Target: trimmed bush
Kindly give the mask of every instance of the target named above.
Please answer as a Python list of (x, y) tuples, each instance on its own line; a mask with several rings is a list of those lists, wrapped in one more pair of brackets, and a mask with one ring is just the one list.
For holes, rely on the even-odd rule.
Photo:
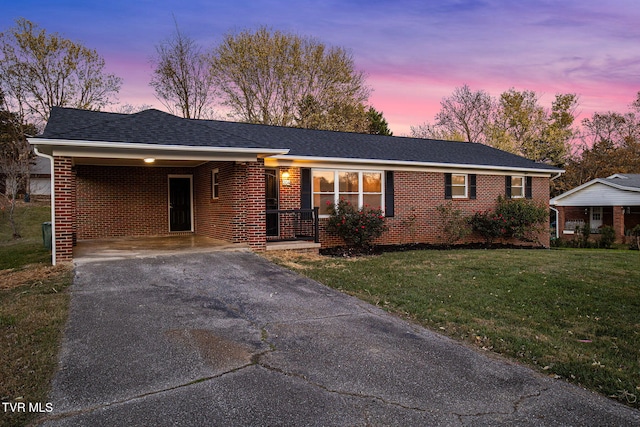
[(365, 207), (358, 209), (346, 200), (340, 199), (337, 205), (330, 204), (330, 216), (327, 226), (327, 230), (335, 233), (344, 240), (347, 245), (361, 250), (370, 247), (374, 239), (380, 236), (387, 228), (382, 210)]

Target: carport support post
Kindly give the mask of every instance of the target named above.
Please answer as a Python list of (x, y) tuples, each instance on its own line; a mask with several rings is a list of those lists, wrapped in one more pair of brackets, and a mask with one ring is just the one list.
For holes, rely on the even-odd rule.
[(246, 183), (245, 187), (246, 193), (246, 197), (245, 201), (246, 205), (245, 228), (247, 241), (250, 248), (255, 251), (264, 251), (266, 248), (266, 221), (265, 182), (264, 159), (259, 159), (255, 162), (250, 162), (246, 163), (245, 170)]
[(55, 234), (53, 237), (56, 246), (55, 257), (56, 255), (55, 263), (66, 262), (72, 261), (73, 257), (73, 239), (75, 227), (75, 174), (72, 168), (72, 158), (68, 157), (54, 156), (54, 192), (53, 196), (55, 200), (54, 209), (54, 217), (55, 225), (53, 229)]

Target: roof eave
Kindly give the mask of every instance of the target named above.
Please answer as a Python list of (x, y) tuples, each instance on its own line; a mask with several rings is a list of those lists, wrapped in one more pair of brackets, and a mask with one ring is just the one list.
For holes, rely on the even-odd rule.
[(552, 174), (563, 173), (565, 170), (556, 169), (528, 168), (508, 166), (469, 164), (432, 162), (409, 161), (397, 160), (369, 159), (358, 158), (326, 157), (290, 155), (284, 154), (270, 156), (274, 159), (287, 160), (306, 162), (348, 163), (363, 164), (373, 164), (399, 166), (437, 168), (444, 168), (492, 170), (505, 170), (517, 172), (537, 173)]
[(640, 188), (632, 187), (626, 187), (609, 182), (605, 179), (600, 178), (596, 178), (557, 196), (549, 200), (551, 205), (555, 205), (559, 201), (588, 187), (598, 183), (620, 190), (627, 191), (640, 192)]
[(59, 147), (81, 149), (126, 150), (152, 151), (156, 152), (161, 151), (180, 153), (192, 152), (194, 151), (212, 153), (235, 154), (255, 154), (260, 158), (287, 154), (289, 149), (278, 149), (254, 147), (223, 147), (205, 146), (151, 144), (145, 143), (125, 142), (96, 141), (40, 138), (36, 137), (27, 139), (31, 145), (41, 147)]

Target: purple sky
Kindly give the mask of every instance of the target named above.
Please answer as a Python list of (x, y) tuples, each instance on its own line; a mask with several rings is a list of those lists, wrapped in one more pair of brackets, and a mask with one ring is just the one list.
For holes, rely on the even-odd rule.
[(175, 16), (182, 31), (207, 46), (218, 43), (226, 32), (237, 30), (254, 29), (261, 25), (316, 38), (327, 44), (344, 47), (352, 52), (358, 68), (368, 73), (367, 83), (374, 89), (369, 102), (384, 115), (395, 135), (408, 135), (410, 126), (433, 120), (440, 107), (440, 100), (465, 83), (473, 90), (482, 89), (496, 96), (510, 88), (534, 90), (542, 96), (541, 103), (548, 107), (556, 93), (574, 92), (580, 95), (579, 120), (597, 111), (626, 111), (640, 89), (640, 4), (635, 0), (550, 0), (540, 1), (518, 0), (356, 0), (288, 1), (123, 0), (96, 1), (90, 0), (21, 0), (2, 5), (0, 32), (10, 27), (16, 18), (25, 17), (46, 29), (96, 49), (107, 60), (107, 70), (125, 79), (118, 98), (121, 103), (150, 104), (162, 110), (148, 83), (151, 73), (149, 61), (158, 43), (172, 34)]

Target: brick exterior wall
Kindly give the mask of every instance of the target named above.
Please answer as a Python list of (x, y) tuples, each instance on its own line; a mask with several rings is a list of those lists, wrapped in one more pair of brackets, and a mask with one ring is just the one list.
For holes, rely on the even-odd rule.
[(77, 165), (76, 169), (77, 179), (77, 236), (79, 240), (132, 236), (165, 235), (169, 233), (168, 210), (168, 174), (193, 175), (195, 170), (188, 168), (135, 167)]
[[(195, 232), (205, 236), (229, 241), (235, 243), (246, 242), (246, 237), (243, 232), (244, 217), (240, 202), (237, 196), (243, 185), (243, 180), (239, 166), (231, 162), (211, 162), (196, 168), (194, 178), (195, 196)], [(214, 200), (212, 192), (212, 173), (213, 169), (218, 169), (219, 197)]]
[[(71, 158), (56, 157), (54, 164), (56, 175), (55, 191), (56, 199), (56, 261), (68, 261), (72, 259), (72, 247), (76, 235), (79, 240), (115, 237), (169, 235), (168, 212), (168, 175), (193, 175), (194, 233), (236, 243), (246, 243), (254, 250), (260, 251), (266, 248), (265, 187), (264, 162), (210, 162), (194, 168), (95, 166), (79, 165), (73, 168)], [(437, 207), (450, 201), (454, 208), (462, 210), (466, 216), (481, 210), (494, 209), (498, 196), (504, 195), (504, 175), (477, 175), (477, 198), (445, 200), (444, 195), (444, 173), (396, 171), (394, 175), (395, 186), (395, 216), (388, 219), (389, 230), (375, 243), (384, 244), (426, 243), (438, 244), (440, 240)], [(300, 168), (278, 168), (279, 178), (285, 170), (289, 173), (290, 185), (285, 186), (280, 178), (279, 209), (296, 209), (300, 207)], [(533, 199), (548, 205), (549, 179), (534, 177), (533, 182)], [(326, 231), (326, 220), (322, 220), (320, 237), (323, 247), (342, 245), (342, 240)], [(212, 198), (212, 169), (219, 170), (219, 198)], [(543, 234), (541, 243), (548, 245), (548, 233)], [(470, 241), (481, 240), (472, 236)]]
[[(236, 163), (232, 162), (210, 162), (195, 168), (94, 166), (80, 165), (76, 167), (77, 181), (76, 195), (78, 202), (76, 211), (77, 235), (79, 240), (132, 236), (148, 236), (174, 234), (169, 232), (168, 199), (168, 175), (193, 175), (193, 192), (194, 232), (205, 236), (229, 241), (235, 243), (246, 243), (255, 250), (264, 250), (266, 243), (265, 234), (264, 165), (261, 159), (257, 162)], [(212, 198), (212, 169), (219, 169), (219, 198)]]
[(55, 207), (54, 212), (55, 222), (54, 226), (56, 251), (56, 263), (61, 262), (68, 262), (72, 260), (73, 256), (73, 246), (76, 236), (76, 174), (72, 167), (72, 159), (68, 157), (55, 156), (54, 159), (54, 170), (55, 178), (53, 191), (55, 195)]
[[(471, 215), (476, 212), (495, 209), (498, 197), (505, 194), (505, 179), (503, 175), (477, 175), (477, 190), (476, 199), (445, 199), (444, 195), (445, 191), (444, 174), (435, 172), (394, 171), (394, 191), (395, 211), (394, 216), (387, 219), (389, 230), (374, 243), (379, 244), (396, 244), (421, 243), (438, 244), (442, 242), (437, 207), (451, 202), (454, 209), (459, 209), (466, 215)], [(280, 187), (280, 209), (291, 209), (299, 207), (300, 200), (299, 169), (285, 168), (279, 171), (287, 170), (291, 175), (292, 187)], [(535, 177), (532, 180), (532, 198), (548, 207), (549, 195), (549, 178)], [(323, 248), (344, 245), (342, 239), (326, 231), (326, 219), (320, 219), (320, 240)], [(549, 233), (545, 230), (540, 236), (542, 245), (549, 246)], [(471, 235), (466, 242), (483, 241), (482, 237)]]

